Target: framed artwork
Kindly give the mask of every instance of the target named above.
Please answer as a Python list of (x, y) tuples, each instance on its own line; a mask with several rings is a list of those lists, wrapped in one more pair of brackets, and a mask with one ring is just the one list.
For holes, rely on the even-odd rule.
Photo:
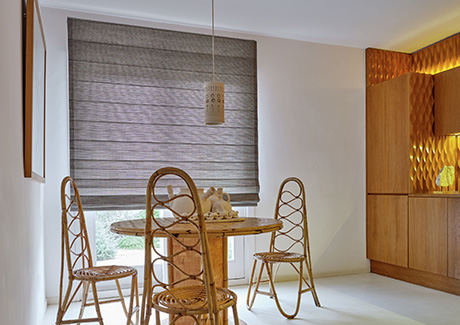
[(45, 182), (45, 119), (46, 65), (46, 46), (43, 27), (37, 0), (27, 0), (26, 5), (25, 28), (25, 52), (24, 97), (24, 173), (26, 178), (31, 178), (41, 182)]

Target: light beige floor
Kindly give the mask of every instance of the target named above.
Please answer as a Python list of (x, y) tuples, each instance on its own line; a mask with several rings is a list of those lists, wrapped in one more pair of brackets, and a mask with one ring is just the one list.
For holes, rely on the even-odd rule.
[[(316, 279), (317, 291), (322, 307), (318, 308), (314, 305), (311, 295), (307, 293), (303, 295), (300, 313), (294, 320), (287, 320), (279, 314), (274, 301), (268, 297), (259, 294), (250, 312), (245, 307), (247, 286), (231, 287), (239, 296), (238, 308), (239, 316), (249, 325), (301, 324), (310, 325), (351, 324), (355, 325), (382, 324), (417, 324), (450, 325), (460, 324), (460, 297), (372, 274), (363, 274), (323, 278)], [(103, 306), (102, 312), (106, 325), (112, 325), (125, 324), (124, 315), (119, 305), (110, 304)], [(296, 282), (278, 282), (279, 293), (286, 306), (287, 311), (293, 310), (296, 288)], [(54, 324), (56, 312), (56, 306), (52, 305), (47, 308), (44, 325)], [(71, 306), (73, 312), (78, 312), (78, 305)], [(88, 313), (92, 313), (92, 308), (88, 308)]]

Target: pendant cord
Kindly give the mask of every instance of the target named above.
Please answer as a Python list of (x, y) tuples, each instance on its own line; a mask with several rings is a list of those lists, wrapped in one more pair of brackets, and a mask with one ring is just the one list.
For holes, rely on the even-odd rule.
[(213, 81), (215, 81), (215, 70), (214, 47), (214, 0), (212, 0), (212, 50), (213, 68)]

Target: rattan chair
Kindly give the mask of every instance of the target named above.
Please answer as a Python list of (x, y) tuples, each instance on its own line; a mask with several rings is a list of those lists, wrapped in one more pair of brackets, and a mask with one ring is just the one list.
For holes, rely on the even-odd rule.
[[(201, 204), (195, 184), (187, 173), (179, 169), (171, 167), (166, 167), (156, 171), (150, 178), (147, 188), (146, 207), (144, 294), (142, 302), (141, 323), (148, 325), (153, 308), (155, 312), (156, 324), (160, 325), (160, 312), (169, 314), (169, 324), (174, 324), (182, 317), (191, 317), (196, 324), (206, 320), (211, 324), (221, 324), (220, 312), (232, 306), (235, 324), (239, 324), (236, 306), (237, 297), (235, 293), (225, 288), (216, 287), (214, 279), (205, 224)], [(171, 227), (180, 223), (188, 223), (197, 234), (184, 239), (176, 237), (171, 231)], [(192, 201), (193, 210), (181, 215), (171, 208), (176, 200), (185, 200)], [(188, 188), (191, 194), (182, 194), (169, 199), (166, 195), (166, 187), (173, 183), (175, 187)], [(154, 237), (165, 237), (172, 242), (168, 245), (168, 252), (163, 252), (154, 246)], [(192, 258), (201, 261), (190, 270), (184, 268), (179, 262)], [(165, 209), (171, 212), (171, 217), (154, 218), (154, 209)], [(157, 274), (155, 266), (163, 263), (167, 266), (168, 272), (166, 279), (162, 279), (162, 274)], [(172, 245), (176, 247), (172, 253)]]
[[(247, 305), (248, 309), (252, 308), (255, 298), (258, 293), (270, 296), (275, 299), (276, 304), (281, 314), (290, 320), (298, 314), (301, 300), (301, 295), (306, 292), (311, 292), (316, 306), (320, 307), (320, 303), (315, 289), (312, 272), (309, 245), (305, 193), (305, 189), (303, 183), (297, 178), (292, 177), (284, 180), (280, 186), (275, 213), (275, 219), (283, 220), (283, 229), (272, 233), (269, 252), (264, 252), (253, 254), (254, 262), (251, 274), (247, 298)], [(281, 306), (275, 285), (275, 277), (281, 263), (287, 263), (293, 267), (299, 276), (299, 282), (296, 307), (294, 313), (290, 314), (286, 313)], [(261, 261), (261, 265), (257, 281), (254, 280), (257, 261)], [(259, 284), (268, 282), (270, 291), (264, 291), (259, 289)], [(261, 281), (264, 269), (267, 271), (268, 280)], [(303, 267), (305, 263), (307, 273), (305, 276)], [(251, 289), (255, 283), (255, 287), (251, 295)], [(294, 250), (302, 252), (300, 253), (293, 252)], [(276, 269), (274, 273), (273, 269), (276, 264)], [(303, 284), (307, 285), (304, 290)]]
[[(100, 310), (100, 304), (120, 301), (127, 319), (126, 325), (133, 324), (132, 317), (136, 312), (136, 325), (139, 321), (139, 304), (137, 280), (137, 270), (131, 267), (114, 265), (110, 266), (93, 266), (93, 263), (82, 205), (77, 187), (73, 179), (65, 176), (61, 184), (62, 229), (61, 268), (59, 302), (56, 324), (64, 324), (98, 322), (104, 325)], [(97, 293), (96, 282), (115, 280), (118, 292), (120, 298), (100, 300)], [(81, 287), (82, 289), (82, 298), (80, 311), (78, 319), (64, 320), (65, 314)], [(131, 277), (130, 304), (127, 310), (118, 279)], [(83, 318), (85, 307), (95, 305), (97, 317), (89, 318)], [(65, 264), (67, 264), (68, 282), (64, 297), (64, 282)], [(88, 303), (88, 294), (91, 286), (94, 302)], [(134, 307), (134, 297), (136, 297), (136, 307)], [(78, 283), (73, 290), (74, 282)]]

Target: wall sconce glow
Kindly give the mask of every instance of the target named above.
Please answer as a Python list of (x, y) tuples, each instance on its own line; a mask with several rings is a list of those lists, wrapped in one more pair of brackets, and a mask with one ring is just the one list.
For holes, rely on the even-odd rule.
[(217, 125), (225, 123), (224, 112), (224, 84), (220, 82), (215, 81), (215, 68), (214, 33), (214, 0), (212, 0), (212, 60), (213, 66), (212, 71), (213, 81), (205, 83), (204, 89), (205, 91), (205, 124), (210, 125)]

